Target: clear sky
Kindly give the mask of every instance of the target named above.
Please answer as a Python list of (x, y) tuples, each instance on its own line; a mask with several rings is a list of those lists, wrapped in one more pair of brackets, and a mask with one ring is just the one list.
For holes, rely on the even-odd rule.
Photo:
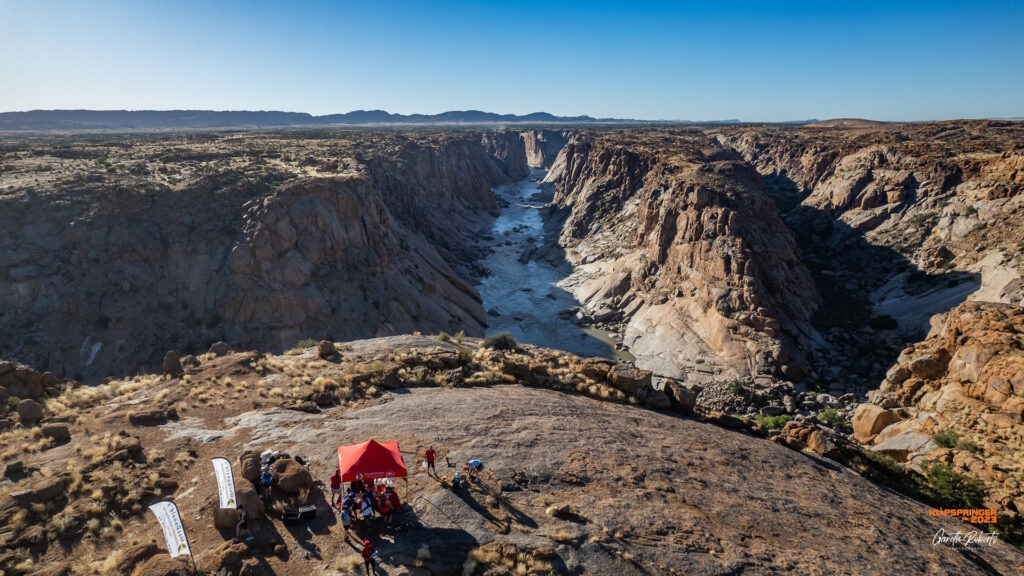
[(768, 1), (646, 2), (486, 2), (410, 1), (316, 2), (0, 0), (0, 111), (60, 108), (121, 109), (275, 109), (319, 114), (376, 108), (403, 113), (474, 109), (506, 113), (544, 112), (625, 118), (783, 120), (856, 116), (887, 120), (1024, 116), (1024, 1), (860, 1), (772, 2)]

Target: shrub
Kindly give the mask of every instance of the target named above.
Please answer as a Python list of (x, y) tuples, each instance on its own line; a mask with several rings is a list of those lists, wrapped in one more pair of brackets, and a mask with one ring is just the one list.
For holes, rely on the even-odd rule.
[(319, 342), (311, 338), (306, 338), (301, 340), (296, 343), (295, 348), (299, 348), (304, 349), (317, 346)]
[(923, 468), (926, 480), (926, 488), (932, 497), (941, 504), (950, 507), (973, 508), (981, 507), (986, 496), (986, 490), (983, 482), (954, 471), (950, 465), (937, 461), (926, 462)]
[(465, 337), (465, 331), (463, 330), (459, 330), (454, 336), (455, 341), (459, 344), (461, 345), (462, 344)]
[(447, 332), (443, 331), (442, 331), (437, 334), (437, 339), (443, 342), (449, 342), (453, 339), (452, 338)]
[(729, 390), (734, 394), (740, 395), (744, 394), (745, 390), (742, 381), (735, 379), (729, 383)]
[(783, 428), (787, 422), (791, 421), (792, 417), (787, 414), (780, 414), (782, 415), (770, 416), (758, 416), (755, 420), (759, 423), (770, 429), (775, 430)]
[(473, 360), (473, 356), (471, 352), (467, 350), (459, 350), (459, 362), (461, 366), (469, 365)]
[(980, 451), (980, 447), (974, 442), (970, 440), (964, 439), (959, 439), (956, 445), (957, 449), (976, 453)]
[(514, 350), (518, 348), (518, 344), (514, 338), (506, 332), (495, 334), (485, 338), (482, 345), (483, 347), (498, 350)]
[(846, 420), (839, 411), (834, 408), (828, 408), (817, 414), (816, 418), (821, 422), (834, 429), (841, 430), (845, 430), (849, 429), (849, 425)]
[(941, 430), (932, 435), (932, 439), (938, 446), (946, 448), (953, 448), (957, 446), (959, 440), (959, 436), (957, 432), (953, 430)]

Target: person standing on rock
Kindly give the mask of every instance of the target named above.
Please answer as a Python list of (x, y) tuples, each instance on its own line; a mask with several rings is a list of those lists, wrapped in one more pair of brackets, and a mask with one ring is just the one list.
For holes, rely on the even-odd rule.
[(330, 478), (331, 496), (331, 503), (332, 507), (337, 505), (341, 498), (341, 484), (342, 484), (340, 468), (338, 468)]
[(431, 445), (424, 453), (424, 458), (427, 465), (427, 471), (429, 476), (432, 471), (435, 478), (437, 474), (435, 466), (436, 452)]
[(361, 550), (361, 555), (363, 559), (367, 575), (376, 574), (375, 559), (377, 557), (377, 553), (374, 547), (371, 543), (369, 539), (365, 539), (363, 544), (363, 548)]

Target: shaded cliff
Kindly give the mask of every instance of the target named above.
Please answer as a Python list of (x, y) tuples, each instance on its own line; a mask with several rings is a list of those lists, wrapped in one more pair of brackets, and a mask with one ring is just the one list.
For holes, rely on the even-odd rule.
[(547, 130), (541, 129), (521, 132), (524, 143), (527, 162), (531, 167), (540, 168), (550, 168), (554, 162), (562, 148), (568, 143), (570, 131)]
[[(485, 319), (477, 294), (450, 262), (466, 263), (460, 248), (497, 210), (490, 188), (510, 178), (482, 145), (480, 135), (424, 133), (409, 134), (363, 132), (304, 139), (278, 135), (209, 135), (161, 137), (105, 137), (82, 142), (62, 140), (18, 140), (6, 147), (0, 214), (0, 312), (3, 325), (0, 344), (3, 355), (58, 374), (89, 380), (157, 365), (165, 350), (197, 351), (220, 339), (279, 350), (304, 337), (356, 338), (416, 330), (482, 332)], [(489, 136), (521, 143), (518, 132)]]

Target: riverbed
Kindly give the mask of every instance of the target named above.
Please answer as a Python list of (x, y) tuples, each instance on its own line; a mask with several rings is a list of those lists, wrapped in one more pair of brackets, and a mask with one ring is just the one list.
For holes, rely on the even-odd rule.
[(544, 223), (541, 211), (546, 202), (539, 197), (542, 191), (540, 183), (546, 171), (534, 169), (528, 179), (494, 189), (494, 194), (506, 204), (483, 243), (491, 253), (479, 263), (490, 272), (476, 286), (488, 315), (488, 334), (507, 332), (518, 341), (564, 350), (578, 355), (623, 358), (627, 353), (616, 349), (610, 333), (580, 325), (574, 313), (579, 305), (572, 295), (556, 285), (572, 271), (567, 262), (554, 262), (548, 257), (541, 258), (529, 253), (540, 250), (544, 241)]

